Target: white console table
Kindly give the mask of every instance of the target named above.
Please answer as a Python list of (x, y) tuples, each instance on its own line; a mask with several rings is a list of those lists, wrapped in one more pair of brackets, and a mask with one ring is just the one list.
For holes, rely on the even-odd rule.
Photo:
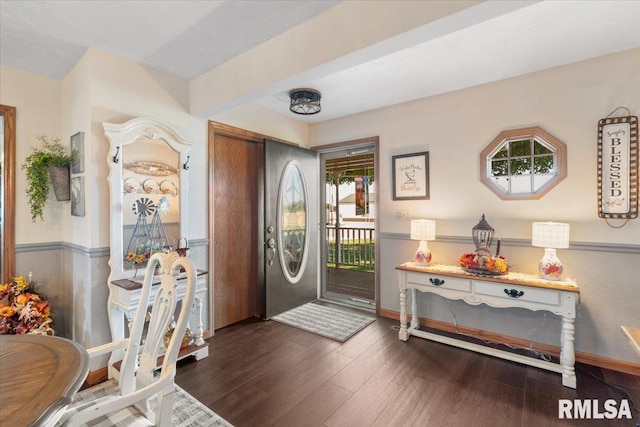
[[(109, 305), (112, 337), (114, 341), (125, 338), (125, 328), (131, 329), (134, 316), (139, 304), (142, 285), (141, 281), (130, 279), (113, 280), (110, 285)], [(193, 334), (194, 338), (193, 343), (180, 350), (178, 360), (193, 355), (198, 361), (208, 356), (208, 344), (203, 340), (202, 303), (207, 294), (207, 272), (197, 271), (196, 288), (193, 308), (197, 320)], [(186, 291), (186, 279), (178, 276), (177, 295), (179, 299), (184, 298)], [(118, 376), (113, 365), (118, 361), (119, 355), (114, 354), (109, 362), (109, 377)], [(152, 286), (149, 300), (154, 301), (157, 290), (156, 286)], [(123, 323), (126, 315), (127, 324)]]
[[(399, 340), (407, 341), (411, 335), (548, 370), (562, 374), (562, 385), (576, 389), (574, 338), (574, 323), (579, 296), (579, 288), (575, 282), (567, 279), (558, 281), (544, 280), (537, 276), (513, 272), (500, 276), (492, 276), (476, 275), (464, 272), (460, 267), (443, 265), (421, 266), (415, 263), (406, 263), (396, 267), (399, 272), (400, 306), (400, 323)], [(487, 304), (492, 307), (500, 308), (519, 307), (535, 311), (542, 310), (551, 312), (562, 317), (560, 364), (558, 364), (505, 351), (420, 330), (418, 315), (417, 291), (436, 294), (451, 300), (462, 300), (471, 305)], [(407, 289), (412, 293), (411, 322), (407, 328)]]

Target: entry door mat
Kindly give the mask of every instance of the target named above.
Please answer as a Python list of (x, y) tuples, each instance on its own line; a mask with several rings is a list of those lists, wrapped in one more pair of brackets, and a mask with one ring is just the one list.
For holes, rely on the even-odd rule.
[[(176, 393), (172, 413), (172, 427), (232, 427), (232, 425), (204, 405), (180, 387), (175, 385)], [(92, 427), (134, 427), (151, 425), (134, 416), (139, 412), (133, 407), (128, 407), (117, 412), (103, 416), (88, 424)], [(116, 393), (118, 386), (116, 380), (110, 380), (79, 392), (74, 399), (70, 412), (78, 412), (91, 404), (95, 399)]]
[(314, 303), (308, 303), (272, 317), (273, 320), (319, 335), (341, 342), (344, 342), (376, 320), (369, 316), (354, 313)]

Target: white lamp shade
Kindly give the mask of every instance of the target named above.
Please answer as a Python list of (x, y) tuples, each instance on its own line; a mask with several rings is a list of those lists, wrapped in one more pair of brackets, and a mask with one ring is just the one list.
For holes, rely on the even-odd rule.
[(434, 220), (411, 220), (411, 240), (417, 240), (422, 241), (435, 240), (435, 230), (436, 224)]
[(569, 240), (570, 226), (566, 223), (544, 222), (533, 222), (532, 231), (532, 245), (537, 247), (550, 248), (569, 248)]

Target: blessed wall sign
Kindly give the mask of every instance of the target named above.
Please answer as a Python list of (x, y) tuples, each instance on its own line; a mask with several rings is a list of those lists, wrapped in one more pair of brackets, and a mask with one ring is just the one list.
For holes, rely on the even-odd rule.
[(638, 158), (639, 154), (638, 143), (638, 116), (626, 116), (624, 117), (610, 117), (600, 120), (598, 124), (598, 213), (601, 218), (607, 218), (621, 219), (636, 218), (638, 214)]

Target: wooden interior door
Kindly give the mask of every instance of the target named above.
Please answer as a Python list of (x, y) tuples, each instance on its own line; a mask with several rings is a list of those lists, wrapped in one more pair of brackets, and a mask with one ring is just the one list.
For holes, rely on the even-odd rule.
[(211, 125), (210, 130), (210, 174), (212, 182), (211, 199), (213, 203), (210, 220), (212, 233), (211, 260), (212, 271), (209, 278), (213, 289), (214, 330), (251, 317), (256, 316), (259, 279), (258, 268), (258, 251), (259, 237), (258, 222), (262, 204), (259, 188), (260, 173), (262, 161), (262, 143), (241, 135), (230, 135), (222, 133)]

